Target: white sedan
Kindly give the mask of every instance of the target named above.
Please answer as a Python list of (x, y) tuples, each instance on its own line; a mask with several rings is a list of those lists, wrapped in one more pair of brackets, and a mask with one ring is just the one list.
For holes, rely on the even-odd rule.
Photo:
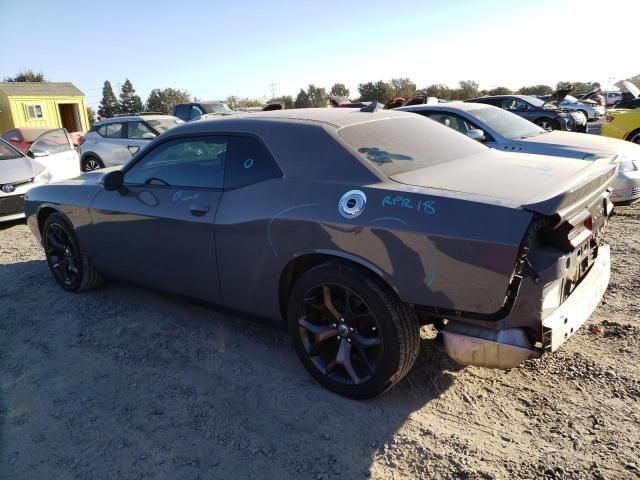
[(574, 111), (581, 111), (587, 117), (588, 121), (596, 121), (605, 114), (605, 108), (599, 105), (588, 103), (583, 103), (576, 98), (568, 94), (559, 104), (560, 107)]

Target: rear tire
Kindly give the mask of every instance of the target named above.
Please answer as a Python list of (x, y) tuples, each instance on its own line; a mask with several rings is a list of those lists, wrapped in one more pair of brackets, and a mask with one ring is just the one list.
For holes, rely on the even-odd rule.
[(100, 169), (105, 168), (104, 164), (98, 157), (94, 156), (87, 156), (82, 160), (81, 164), (81, 168), (82, 172), (88, 172)]
[(419, 326), (415, 313), (394, 294), (381, 280), (362, 268), (339, 262), (329, 262), (311, 269), (299, 278), (292, 289), (288, 306), (288, 322), (290, 334), (296, 351), (306, 369), (324, 387), (343, 396), (359, 399), (371, 398), (381, 394), (405, 377), (415, 362), (420, 348)]
[(102, 283), (103, 277), (95, 268), (87, 256), (82, 252), (73, 228), (65, 218), (59, 214), (53, 213), (46, 218), (42, 231), (43, 244), (48, 265), (57, 283), (65, 290), (71, 292), (78, 292), (87, 290), (97, 287)]

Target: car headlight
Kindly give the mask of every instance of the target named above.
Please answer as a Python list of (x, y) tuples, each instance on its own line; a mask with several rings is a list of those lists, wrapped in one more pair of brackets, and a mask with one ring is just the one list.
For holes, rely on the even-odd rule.
[(33, 178), (33, 182), (36, 183), (48, 183), (51, 179), (51, 175), (48, 169), (44, 168), (46, 169), (43, 170), (37, 175)]

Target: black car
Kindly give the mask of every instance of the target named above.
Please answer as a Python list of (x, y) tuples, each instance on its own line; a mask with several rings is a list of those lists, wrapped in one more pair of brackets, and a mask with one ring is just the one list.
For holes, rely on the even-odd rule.
[(194, 102), (178, 104), (173, 106), (171, 115), (177, 117), (186, 122), (199, 119), (206, 114), (228, 115), (235, 113), (224, 101), (204, 101), (202, 102)]
[(573, 88), (565, 88), (555, 92), (545, 101), (535, 97), (526, 95), (506, 95), (488, 96), (464, 100), (468, 102), (482, 103), (496, 106), (512, 112), (534, 123), (548, 131), (558, 130), (586, 132), (587, 118), (581, 112), (574, 112), (558, 107), (558, 104)]

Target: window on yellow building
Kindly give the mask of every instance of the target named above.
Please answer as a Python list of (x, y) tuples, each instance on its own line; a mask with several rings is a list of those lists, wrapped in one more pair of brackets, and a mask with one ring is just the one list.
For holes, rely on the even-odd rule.
[(26, 106), (27, 112), (27, 117), (30, 119), (39, 119), (43, 118), (43, 113), (41, 105), (35, 104), (33, 105), (28, 105)]

